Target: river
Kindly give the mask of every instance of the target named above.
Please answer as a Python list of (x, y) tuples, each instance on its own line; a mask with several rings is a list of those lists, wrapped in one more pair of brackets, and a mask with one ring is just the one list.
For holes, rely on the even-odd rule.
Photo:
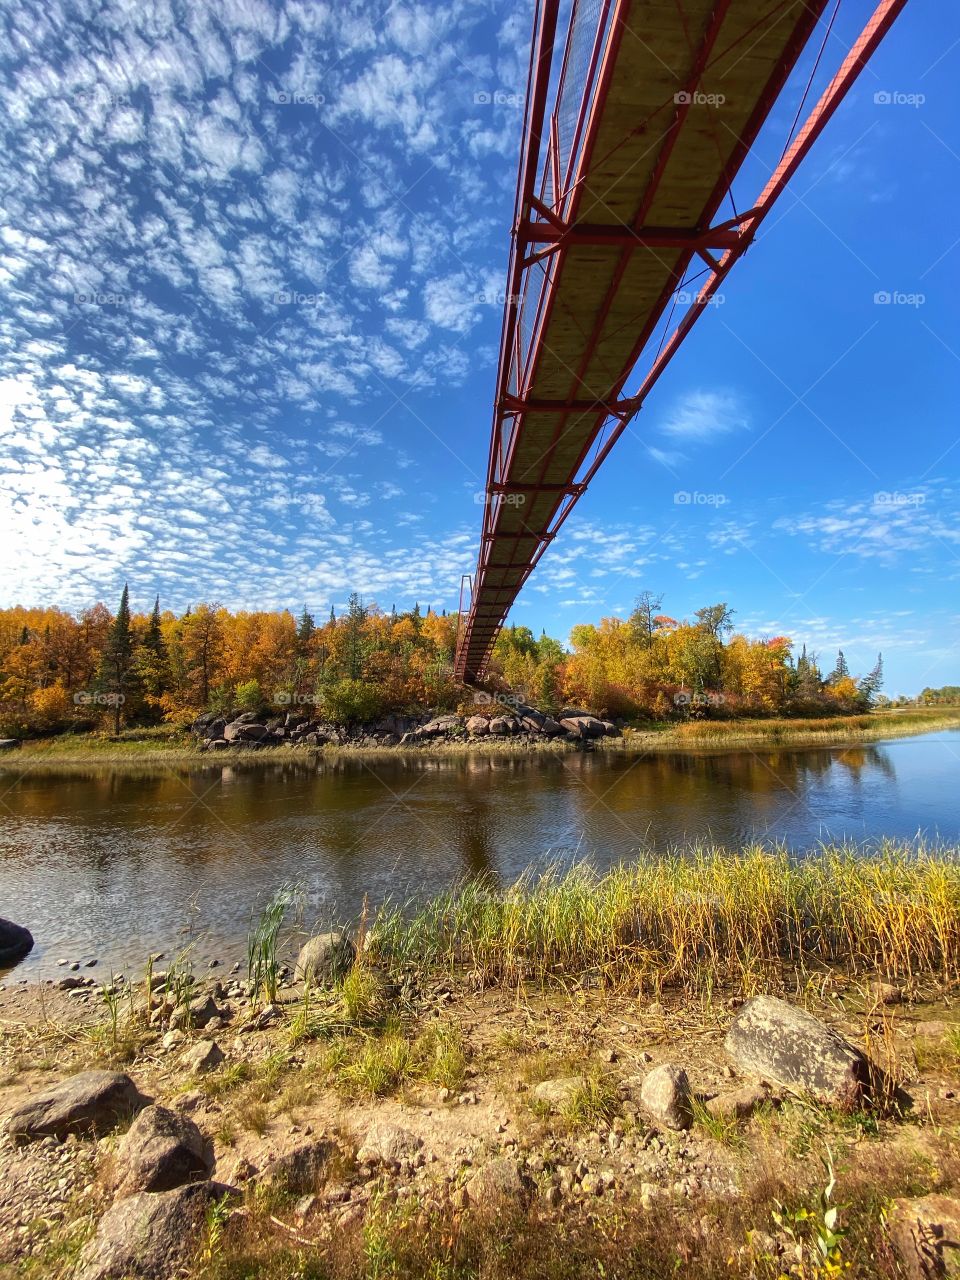
[(249, 922), (281, 883), (297, 884), (303, 893), (305, 925), (356, 916), (365, 894), (372, 903), (436, 890), (464, 877), (485, 874), (509, 881), (529, 866), (588, 859), (599, 868), (700, 838), (734, 849), (749, 840), (781, 842), (798, 852), (835, 838), (865, 842), (883, 835), (960, 843), (960, 729), (848, 747), (631, 755), (603, 754), (441, 757), (408, 755), (371, 759), (295, 761), (133, 771), (106, 768), (0, 775), (0, 914), (30, 927), (37, 947), (7, 980), (62, 975), (58, 960), (97, 960), (97, 977), (119, 968), (132, 977), (152, 950), (170, 956), (191, 945), (197, 965), (243, 959)]

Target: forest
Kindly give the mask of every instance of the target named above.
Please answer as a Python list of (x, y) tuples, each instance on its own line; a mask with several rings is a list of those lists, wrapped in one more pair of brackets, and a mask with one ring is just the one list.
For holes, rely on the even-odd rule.
[[(252, 710), (309, 704), (334, 724), (366, 724), (388, 713), (463, 708), (473, 696), (452, 675), (458, 616), (419, 609), (388, 612), (354, 594), (343, 611), (318, 622), (305, 607), (297, 617), (290, 611), (231, 611), (215, 603), (201, 603), (178, 615), (155, 604), (149, 613), (132, 612), (126, 586), (115, 614), (101, 603), (75, 614), (59, 608), (10, 608), (0, 611), (0, 732), (10, 736), (164, 723), (184, 727), (204, 711)], [(703, 607), (691, 619), (677, 620), (661, 612), (662, 598), (644, 591), (628, 618), (610, 617), (572, 627), (569, 645), (520, 625), (505, 628), (497, 640), (486, 685), (492, 690), (517, 696), (548, 712), (573, 704), (626, 722), (675, 718), (859, 713), (876, 704), (882, 680), (882, 659), (863, 677), (852, 676), (841, 650), (825, 674), (816, 655), (798, 652), (786, 635), (754, 640), (734, 630), (733, 612), (725, 602)]]

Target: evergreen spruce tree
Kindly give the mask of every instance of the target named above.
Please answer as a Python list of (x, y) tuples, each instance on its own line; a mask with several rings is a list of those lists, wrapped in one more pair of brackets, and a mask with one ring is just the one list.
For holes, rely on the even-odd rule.
[(112, 624), (102, 653), (97, 683), (98, 690), (106, 694), (113, 709), (115, 734), (119, 734), (123, 707), (133, 682), (134, 672), (134, 639), (131, 627), (128, 587), (125, 583), (116, 617)]
[(166, 643), (162, 632), (159, 599), (157, 595), (146, 630), (140, 643), (134, 650), (134, 666), (137, 680), (148, 701), (156, 710), (159, 706), (161, 696), (170, 689), (170, 666)]
[(883, 684), (883, 671), (882, 654), (878, 654), (877, 662), (872, 670), (858, 682), (858, 691), (860, 702), (866, 709), (870, 709), (875, 703), (878, 694)]

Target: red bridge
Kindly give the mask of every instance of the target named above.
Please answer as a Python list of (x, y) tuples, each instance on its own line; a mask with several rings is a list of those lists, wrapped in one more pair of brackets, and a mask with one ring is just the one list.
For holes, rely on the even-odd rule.
[[(731, 184), (806, 47), (819, 47), (806, 92), (829, 44), (838, 0), (827, 17), (828, 0), (576, 0), (561, 54), (556, 42), (559, 0), (537, 0), (498, 372), (482, 536), (475, 576), (462, 584), (456, 674), (467, 681), (481, 677), (509, 608), (586, 487), (737, 260), (907, 0), (883, 0), (802, 125), (803, 99), (779, 164), (755, 202), (745, 211), (719, 218)], [(636, 393), (624, 395), (624, 386), (637, 365), (646, 369)], [(681, 318), (669, 338), (665, 334), (678, 307)], [(663, 335), (654, 349), (656, 331), (667, 312)]]

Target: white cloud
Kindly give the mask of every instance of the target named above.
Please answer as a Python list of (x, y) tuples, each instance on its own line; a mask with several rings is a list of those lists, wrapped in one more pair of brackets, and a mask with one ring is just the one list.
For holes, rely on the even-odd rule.
[(662, 433), (674, 439), (704, 442), (732, 432), (748, 429), (749, 424), (746, 412), (737, 395), (730, 391), (713, 391), (700, 389), (688, 392), (673, 405), (660, 425)]

